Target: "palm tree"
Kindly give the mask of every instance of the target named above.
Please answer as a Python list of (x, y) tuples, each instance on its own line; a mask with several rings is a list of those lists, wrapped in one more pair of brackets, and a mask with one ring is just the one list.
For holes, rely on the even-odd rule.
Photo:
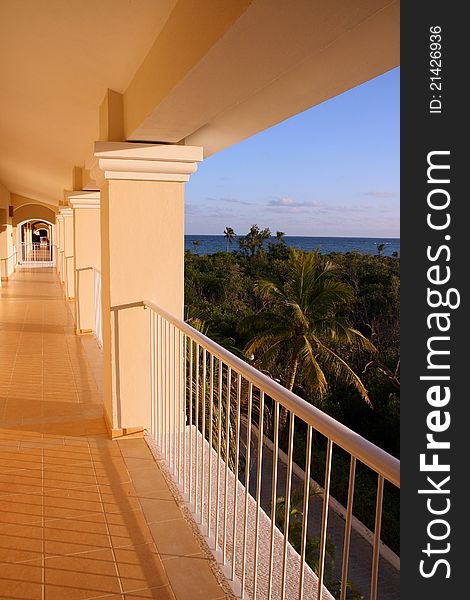
[[(289, 260), (289, 275), (285, 283), (268, 279), (258, 281), (255, 288), (261, 297), (270, 304), (273, 310), (261, 312), (244, 320), (241, 325), (242, 331), (258, 331), (246, 345), (244, 351), (247, 356), (255, 355), (256, 366), (269, 368), (280, 353), (287, 364), (284, 375), (284, 386), (292, 392), (297, 378), (310, 382), (321, 399), (329, 389), (325, 370), (331, 373), (346, 383), (354, 386), (367, 403), (371, 405), (365, 385), (351, 367), (333, 348), (334, 344), (354, 345), (375, 352), (374, 345), (358, 331), (350, 327), (340, 313), (350, 305), (354, 297), (353, 289), (338, 278), (339, 271), (335, 264), (316, 252), (307, 253), (292, 249)], [(281, 430), (285, 428), (288, 412), (281, 406), (280, 423)]]
[(226, 251), (229, 252), (229, 248), (233, 241), (236, 235), (232, 227), (226, 227), (224, 231), (224, 234), (226, 238)]
[(198, 250), (200, 245), (200, 241), (198, 240), (193, 240), (192, 243), (194, 247), (196, 254), (198, 254)]
[(238, 239), (240, 250), (247, 255), (253, 257), (263, 249), (265, 241), (269, 239), (271, 235), (269, 228), (261, 230), (257, 224), (251, 225), (251, 228), (247, 235)]
[(279, 243), (284, 243), (284, 239), (285, 233), (281, 231), (277, 231), (276, 234), (276, 241)]
[(388, 245), (390, 244), (385, 242), (381, 242), (379, 243), (375, 243), (377, 250), (377, 256), (381, 257), (385, 251), (386, 245)]

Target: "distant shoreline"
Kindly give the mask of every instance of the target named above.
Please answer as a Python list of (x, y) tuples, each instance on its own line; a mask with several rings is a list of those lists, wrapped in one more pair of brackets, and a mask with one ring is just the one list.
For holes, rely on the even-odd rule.
[[(384, 256), (400, 255), (400, 238), (382, 237), (313, 236), (293, 236), (285, 235), (282, 240), (287, 246), (297, 248), (309, 252), (317, 249), (323, 254), (338, 252), (345, 253), (354, 251), (365, 255), (370, 254), (374, 255), (378, 254), (378, 248), (381, 244), (385, 245), (379, 252)], [(208, 255), (227, 251), (227, 240), (224, 235), (194, 234), (186, 234), (185, 239), (185, 250), (195, 254)], [(239, 250), (238, 240), (244, 235), (236, 235), (228, 247), (230, 252)], [(270, 243), (275, 244), (279, 243), (273, 235), (265, 244), (266, 250)]]
[[(367, 239), (376, 240), (380, 239), (385, 240), (401, 240), (400, 236), (357, 236), (315, 236), (297, 235), (293, 235), (285, 234), (285, 237), (292, 238), (298, 238), (331, 239)], [(225, 238), (224, 234), (185, 234), (185, 237), (212, 237)], [(236, 239), (244, 237), (245, 234), (236, 234)], [(277, 239), (275, 235), (270, 237), (273, 239)]]

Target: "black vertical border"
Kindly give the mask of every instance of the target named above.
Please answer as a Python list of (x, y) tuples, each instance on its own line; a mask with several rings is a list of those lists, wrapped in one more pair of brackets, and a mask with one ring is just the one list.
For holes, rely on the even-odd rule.
[[(470, 496), (467, 491), (470, 480), (470, 395), (470, 326), (467, 312), (470, 272), (470, 221), (467, 217), (470, 195), (465, 185), (466, 175), (470, 170), (466, 138), (470, 138), (470, 123), (466, 93), (469, 77), (469, 25), (463, 14), (464, 4), (431, 0), (426, 2), (403, 2), (401, 16), (401, 254), (402, 284), (401, 333), (402, 375), (401, 432), (401, 599), (446, 600), (456, 598), (470, 598), (470, 567), (467, 541), (470, 537)], [(427, 327), (426, 318), (431, 310), (427, 305), (427, 270), (430, 264), (426, 257), (427, 245), (437, 247), (446, 242), (451, 250), (451, 260), (447, 263), (451, 270), (450, 286), (458, 289), (462, 298), (459, 309), (451, 310), (450, 349), (451, 400), (447, 408), (451, 415), (451, 428), (440, 437), (451, 441), (451, 448), (447, 452), (451, 467), (450, 493), (451, 509), (445, 516), (452, 528), (449, 538), (441, 542), (428, 540), (426, 528), (432, 517), (426, 509), (426, 496), (418, 494), (418, 489), (426, 485), (426, 475), (419, 471), (419, 454), (425, 451), (427, 427), (426, 416), (431, 409), (426, 401), (426, 391), (429, 383), (418, 380), (426, 372), (428, 336), (433, 335)], [(431, 231), (427, 225), (427, 195), (430, 189), (426, 176), (428, 151), (450, 150), (450, 185), (445, 186), (451, 195), (451, 225), (446, 232)], [(442, 30), (442, 114), (429, 114), (429, 101), (436, 92), (430, 91), (429, 38), (431, 26), (440, 26)], [(442, 548), (450, 542), (450, 552), (443, 554), (434, 554), (435, 559), (444, 558), (450, 562), (450, 579), (445, 579), (446, 568), (439, 566), (434, 576), (426, 579), (419, 574), (419, 562), (427, 556), (422, 552), (428, 541), (436, 548)], [(451, 241), (444, 241), (444, 234), (451, 235)], [(436, 480), (440, 480), (444, 474), (437, 473)], [(427, 569), (433, 561), (427, 558)]]

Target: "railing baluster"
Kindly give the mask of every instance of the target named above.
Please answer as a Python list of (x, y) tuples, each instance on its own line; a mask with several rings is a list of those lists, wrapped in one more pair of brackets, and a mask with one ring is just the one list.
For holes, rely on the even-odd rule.
[(168, 354), (167, 347), (167, 321), (163, 319), (163, 333), (162, 331), (163, 339), (162, 363), (163, 379), (163, 393), (162, 397), (163, 413), (163, 430), (164, 452), (164, 456), (167, 461), (168, 459), (168, 451), (167, 442), (168, 438), (167, 415), (167, 402), (168, 392), (167, 387), (168, 383), (167, 370), (167, 358)]
[(378, 475), (378, 480), (376, 506), (375, 525), (374, 536), (373, 557), (372, 564), (371, 585), (370, 600), (377, 600), (379, 567), (380, 547), (381, 523), (382, 519), (383, 497), (384, 483), (384, 479), (382, 475)]
[(170, 405), (171, 417), (171, 435), (170, 440), (172, 448), (172, 472), (174, 476), (176, 473), (176, 398), (176, 329), (174, 325), (170, 324), (171, 329), (170, 344), (171, 390), (170, 399), (171, 407)]
[(154, 413), (153, 411), (154, 419), (153, 427), (154, 431), (154, 436), (157, 437), (158, 425), (158, 379), (157, 357), (158, 349), (158, 328), (157, 330), (158, 323), (158, 319), (157, 314), (153, 312), (153, 333), (154, 339), (153, 348), (154, 352), (153, 359), (154, 386)]
[(236, 573), (236, 549), (237, 531), (238, 493), (238, 475), (239, 453), (240, 424), (241, 404), (241, 391), (242, 379), (240, 374), (238, 374), (237, 381), (237, 400), (236, 423), (236, 430), (235, 434), (236, 438), (234, 473), (234, 489), (233, 512), (233, 523), (232, 546), (232, 573), (231, 577), (234, 581)]
[(325, 470), (324, 489), (322, 513), (322, 523), (320, 543), (319, 566), (318, 578), (317, 597), (321, 598), (324, 579), (324, 573), (327, 536), (328, 512), (329, 506), (330, 482), (332, 457), (333, 443), (329, 438), (327, 445), (327, 449)]
[(194, 477), (195, 486), (194, 509), (195, 514), (197, 515), (198, 509), (199, 488), (198, 483), (199, 455), (199, 391), (200, 386), (199, 383), (200, 361), (200, 344), (196, 342), (196, 382), (195, 415), (195, 438), (196, 442), (195, 449), (195, 461), (194, 466), (195, 470)]
[(228, 495), (228, 475), (229, 471), (230, 435), (230, 411), (231, 383), (232, 373), (230, 365), (227, 368), (227, 386), (226, 409), (225, 454), (225, 469), (224, 492), (224, 512), (223, 531), (222, 554), (222, 561), (225, 566), (226, 563), (226, 553), (227, 531), (227, 517)]
[(189, 480), (189, 502), (191, 503), (193, 496), (192, 484), (193, 454), (193, 408), (192, 404), (193, 394), (193, 342), (192, 338), (189, 338), (190, 347), (189, 374), (189, 444), (189, 474), (188, 472)]
[(163, 404), (162, 400), (163, 396), (162, 389), (162, 353), (163, 355), (162, 346), (162, 325), (161, 321), (162, 319), (159, 314), (157, 317), (157, 390), (157, 417), (158, 421), (157, 425), (158, 435), (158, 444), (160, 452), (162, 452), (163, 426)]
[(171, 381), (171, 374), (170, 370), (171, 366), (170, 362), (171, 358), (170, 333), (170, 323), (166, 320), (165, 334), (166, 342), (166, 346), (164, 360), (165, 358), (166, 386), (165, 400), (166, 410), (166, 437), (167, 441), (166, 445), (167, 449), (167, 457), (168, 463), (171, 469), (171, 425), (170, 427), (171, 419), (171, 403), (170, 399)]
[(178, 400), (179, 414), (179, 483), (184, 494), (184, 485), (185, 451), (186, 450), (185, 443), (185, 403), (185, 340), (185, 336), (180, 330), (179, 341), (179, 367), (180, 379)]
[(288, 542), (290, 519), (291, 491), (292, 479), (293, 455), (293, 444), (295, 421), (295, 415), (291, 410), (290, 414), (289, 427), (288, 454), (288, 462), (286, 476), (285, 511), (284, 509), (284, 535), (283, 554), (282, 569), (281, 592), (281, 600), (285, 600), (287, 572), (287, 553), (289, 541)]
[(257, 473), (256, 496), (255, 537), (254, 560), (253, 583), (253, 600), (256, 600), (257, 592), (258, 554), (259, 544), (258, 540), (259, 526), (259, 517), (261, 501), (262, 464), (263, 437), (264, 433), (264, 406), (265, 396), (264, 392), (260, 391), (259, 421), (258, 424), (258, 440)]
[(155, 437), (155, 391), (155, 332), (154, 328), (155, 314), (153, 310), (149, 309), (149, 318), (150, 352), (150, 362), (151, 384), (151, 397), (150, 401), (151, 403), (150, 407), (151, 417), (151, 433), (152, 437)]
[(201, 525), (204, 521), (204, 483), (205, 477), (204, 470), (205, 442), (206, 420), (206, 350), (204, 347), (203, 352), (203, 380), (202, 393), (203, 397), (202, 406), (202, 418), (201, 457), (201, 467), (200, 469), (201, 477), (200, 510), (201, 516)]
[(249, 499), (250, 458), (251, 438), (252, 399), (253, 384), (248, 382), (248, 412), (246, 426), (247, 429), (246, 436), (245, 467), (245, 494), (244, 517), (244, 531), (243, 540), (242, 561), (241, 584), (241, 597), (244, 598), (246, 574), (246, 558), (247, 536), (248, 517)]
[(271, 600), (272, 594), (272, 582), (274, 562), (273, 560), (274, 554), (274, 538), (276, 526), (277, 481), (278, 471), (279, 430), (279, 403), (274, 400), (274, 444), (273, 453), (272, 476), (271, 505), (271, 520), (270, 543), (269, 565), (268, 580), (268, 600)]
[(300, 574), (299, 581), (299, 600), (302, 600), (303, 596), (303, 589), (305, 568), (306, 546), (308, 531), (309, 499), (310, 501), (310, 481), (311, 459), (312, 433), (312, 426), (308, 425), (306, 455), (305, 469), (304, 490), (303, 504), (302, 523), (301, 546)]
[(166, 350), (165, 354), (166, 372), (166, 383), (167, 381), (165, 398), (166, 410), (166, 424), (167, 446), (168, 465), (171, 473), (172, 456), (171, 451), (171, 411), (172, 409), (170, 397), (171, 398), (172, 381), (171, 376), (171, 323), (167, 322), (166, 325)]
[(218, 392), (218, 423), (217, 456), (216, 486), (216, 509), (215, 532), (215, 548), (217, 548), (219, 544), (218, 538), (219, 530), (220, 504), (220, 472), (221, 450), (222, 420), (223, 385), (223, 363), (219, 358), (219, 369)]
[(340, 600), (346, 600), (347, 592), (347, 583), (349, 558), (350, 542), (354, 494), (356, 463), (356, 458), (351, 455), (348, 487), (348, 493), (345, 526), (344, 536), (342, 569), (341, 584), (341, 591)]
[(211, 534), (212, 514), (212, 464), (213, 442), (213, 412), (214, 390), (214, 356), (211, 352), (210, 359), (210, 387), (209, 410), (209, 437), (208, 444), (209, 448), (208, 465), (208, 498), (207, 521), (207, 535), (209, 539)]

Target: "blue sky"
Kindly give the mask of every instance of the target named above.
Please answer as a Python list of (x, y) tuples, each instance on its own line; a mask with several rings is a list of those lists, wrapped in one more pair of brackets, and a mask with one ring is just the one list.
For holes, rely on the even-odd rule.
[(291, 118), (205, 160), (186, 186), (185, 203), (186, 234), (222, 234), (225, 226), (231, 226), (237, 234), (245, 234), (254, 222), (273, 231), (282, 230), (288, 235), (325, 236), (399, 237), (399, 69), (395, 69), (324, 103)]

